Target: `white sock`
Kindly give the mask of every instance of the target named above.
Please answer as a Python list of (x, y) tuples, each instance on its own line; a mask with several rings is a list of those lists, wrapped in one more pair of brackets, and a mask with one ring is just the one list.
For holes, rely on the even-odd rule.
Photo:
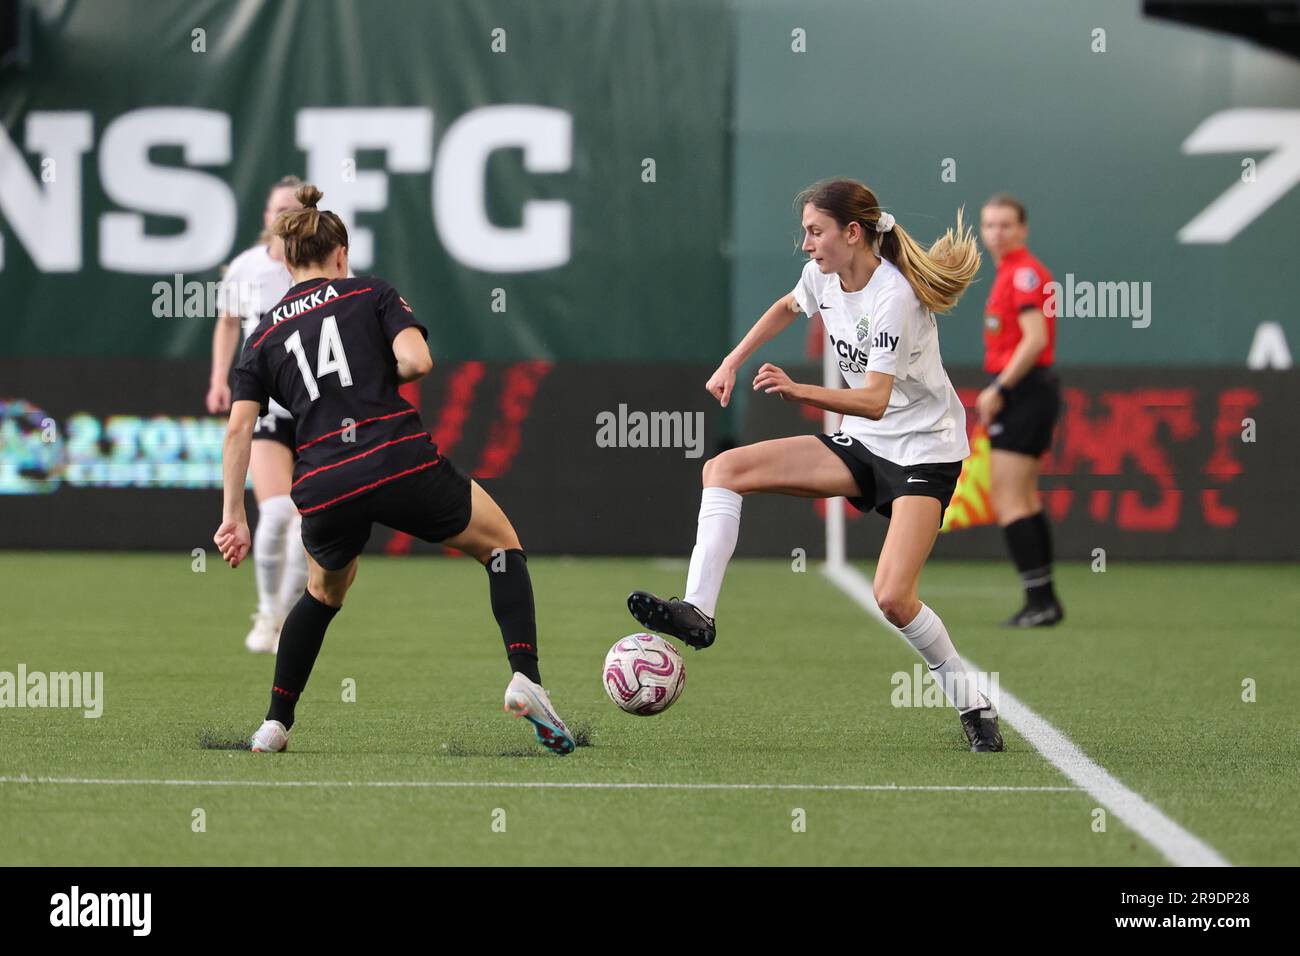
[(703, 489), (697, 529), (697, 540), (691, 556), (684, 599), (710, 618), (715, 618), (718, 598), (727, 565), (736, 547), (743, 497), (736, 492), (720, 487), (708, 487)]
[(275, 617), (278, 611), (278, 596), (284, 562), (286, 533), (297, 513), (290, 497), (286, 495), (270, 497), (258, 504), (258, 517), (253, 542), (253, 551), (258, 592), (258, 613)]
[(933, 678), (943, 690), (952, 705), (961, 713), (987, 705), (988, 710), (993, 706), (978, 690), (976, 673), (968, 668), (957, 652), (942, 621), (934, 611), (922, 602), (920, 611), (912, 621), (900, 630), (929, 666)]
[(281, 621), (286, 617), (305, 589), (308, 575), (306, 553), (303, 547), (301, 537), (301, 516), (295, 511), (293, 519), (286, 529), (285, 542), (285, 557), (282, 577), (278, 591), (276, 620)]

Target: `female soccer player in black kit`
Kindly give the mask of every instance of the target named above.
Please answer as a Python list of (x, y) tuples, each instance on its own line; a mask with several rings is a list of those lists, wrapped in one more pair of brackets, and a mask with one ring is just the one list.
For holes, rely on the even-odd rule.
[(487, 567), (492, 610), (500, 626), (513, 676), (505, 692), (505, 711), (530, 720), (542, 744), (559, 755), (572, 752), (576, 742), (552, 706), (539, 676), (533, 596), (524, 551), (507, 517), (489, 495), (438, 452), (415, 409), (399, 396), (398, 385), (419, 379), (432, 369), (426, 330), (392, 287), (379, 278), (348, 278), (348, 234), (339, 216), (316, 208), (322, 193), (309, 183), (296, 191), (302, 209), (281, 214), (272, 229), (284, 241), (285, 259), (295, 284), (249, 335), (233, 376), (232, 405), (224, 447), (224, 503), (222, 523), (213, 537), (225, 560), (237, 567), (251, 548), (243, 496), (253, 428), (271, 398), (292, 412), (298, 439), (291, 497), (302, 517), (302, 539), (309, 558), (308, 587), (283, 622), (269, 713), (250, 741), (254, 752), (284, 751), (298, 699), (305, 687), (328, 626), (341, 607), (374, 522), (431, 542), (442, 542), (478, 559)]

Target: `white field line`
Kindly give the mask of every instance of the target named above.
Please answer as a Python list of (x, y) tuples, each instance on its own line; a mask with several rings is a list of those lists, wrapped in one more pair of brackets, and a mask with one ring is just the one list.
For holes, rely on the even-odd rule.
[[(999, 715), (1070, 780), (1150, 844), (1170, 862), (1179, 866), (1227, 866), (1232, 865), (1214, 849), (1178, 824), (1091, 759), (1061, 732), (1000, 685)], [(857, 570), (845, 564), (825, 564), (822, 570), (834, 584), (894, 633), (900, 633), (884, 617), (875, 601), (871, 582)], [(982, 670), (963, 653), (966, 664), (973, 670)]]
[(1078, 792), (1078, 787), (1052, 786), (969, 786), (951, 785), (738, 783), (586, 782), (551, 781), (427, 781), (223, 780), (85, 778), (45, 777), (20, 775), (0, 777), (1, 784), (112, 786), (165, 786), (255, 788), (504, 789), (639, 790), (802, 791), (895, 792)]

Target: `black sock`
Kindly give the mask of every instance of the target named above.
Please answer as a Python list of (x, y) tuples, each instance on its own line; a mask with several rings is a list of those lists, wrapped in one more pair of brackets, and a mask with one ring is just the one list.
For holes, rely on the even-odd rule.
[(1052, 553), (1050, 529), (1044, 514), (1040, 511), (1030, 516), (1019, 519), (1003, 528), (1009, 550), (1024, 587), (1027, 606), (1033, 608), (1042, 608), (1057, 603), (1052, 581)]
[(295, 706), (306, 684), (321, 647), (327, 628), (339, 609), (324, 605), (305, 590), (284, 621), (280, 636), (270, 708), (266, 719), (280, 721), (287, 730), (293, 726)]
[(537, 683), (541, 683), (538, 662), (534, 600), (525, 554), (520, 548), (495, 552), (486, 565), (489, 578), (491, 606), (500, 628), (511, 668)]

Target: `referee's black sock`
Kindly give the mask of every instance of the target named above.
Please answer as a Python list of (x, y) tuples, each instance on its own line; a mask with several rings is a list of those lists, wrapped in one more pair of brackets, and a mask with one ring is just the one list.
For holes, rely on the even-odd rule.
[(1008, 547), (1025, 591), (1027, 606), (1031, 608), (1046, 607), (1058, 602), (1053, 587), (1052, 565), (1053, 561), (1050, 528), (1044, 514), (1041, 510), (1033, 515), (1019, 519), (1003, 528)]
[(535, 612), (533, 593), (525, 555), (521, 548), (494, 552), (485, 566), (488, 574), (492, 610), (500, 628), (511, 668), (540, 685), (541, 681), (538, 664)]
[(267, 720), (278, 720), (287, 730), (293, 726), (295, 706), (307, 682), (323, 642), (326, 630), (339, 609), (323, 604), (305, 590), (284, 621), (280, 636), (275, 669), (275, 677)]

